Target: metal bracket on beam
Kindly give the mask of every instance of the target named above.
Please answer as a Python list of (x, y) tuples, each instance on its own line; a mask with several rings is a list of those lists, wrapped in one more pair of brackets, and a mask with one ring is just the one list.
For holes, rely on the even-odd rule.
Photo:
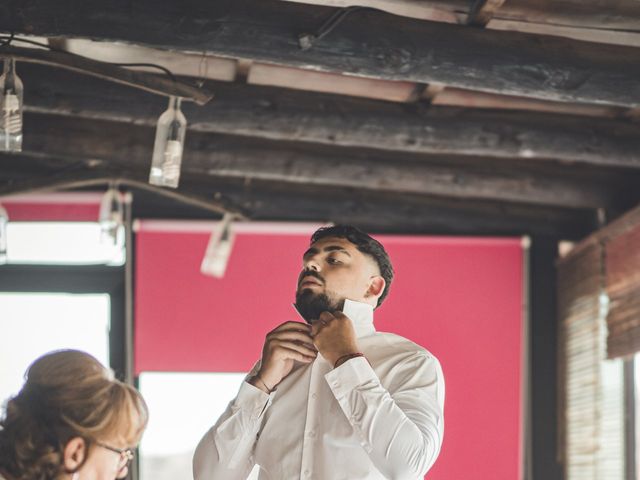
[(469, 14), (467, 20), (467, 25), (485, 27), (489, 22), (500, 7), (504, 4), (505, 0), (473, 0), (469, 10)]

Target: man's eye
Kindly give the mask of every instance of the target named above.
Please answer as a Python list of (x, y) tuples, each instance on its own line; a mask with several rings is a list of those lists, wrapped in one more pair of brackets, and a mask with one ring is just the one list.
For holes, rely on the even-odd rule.
[(341, 263), (340, 261), (332, 257), (329, 257), (327, 260), (328, 263), (333, 264), (337, 264)]

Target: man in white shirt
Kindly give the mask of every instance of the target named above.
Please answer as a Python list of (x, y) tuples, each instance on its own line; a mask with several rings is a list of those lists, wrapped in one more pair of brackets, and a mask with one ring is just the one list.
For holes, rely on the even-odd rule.
[(379, 242), (354, 227), (337, 225), (320, 229), (313, 234), (310, 247), (303, 255), (303, 268), (298, 280), (295, 306), (306, 322), (285, 322), (267, 334), (260, 361), (249, 374), (225, 412), (205, 435), (196, 449), (193, 465), (195, 480), (245, 480), (256, 464), (260, 479), (286, 480), (291, 479), (420, 479), (436, 461), (443, 439), (444, 380), (438, 360), (422, 347), (394, 334), (375, 332), (372, 313), (386, 297), (393, 277), (393, 270), (387, 253)]

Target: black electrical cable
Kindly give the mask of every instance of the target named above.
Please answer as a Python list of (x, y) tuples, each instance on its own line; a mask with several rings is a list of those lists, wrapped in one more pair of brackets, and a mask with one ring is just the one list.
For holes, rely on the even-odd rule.
[(352, 6), (344, 8), (341, 8), (334, 12), (319, 28), (314, 34), (306, 33), (302, 34), (298, 36), (300, 48), (303, 50), (308, 50), (318, 41), (330, 33), (338, 26), (351, 14), (360, 10), (379, 10), (371, 7)]
[(0, 47), (9, 45), (13, 40), (15, 36), (15, 34), (12, 30), (11, 33), (11, 34), (5, 38), (4, 39), (0, 39)]
[[(19, 37), (15, 37), (13, 31), (10, 36), (4, 35), (0, 35), (0, 41), (5, 42), (0, 45), (1, 47), (10, 45), (12, 41), (21, 42), (45, 48), (52, 51), (71, 55), (72, 53), (52, 46), (44, 43), (31, 40)], [(164, 73), (175, 83), (184, 83), (177, 80), (175, 76), (170, 70), (163, 66), (151, 63), (128, 63), (106, 62), (101, 62), (117, 66), (130, 67), (140, 67), (155, 68), (162, 71)]]
[(62, 50), (56, 48), (44, 43), (31, 40), (20, 37), (15, 37), (13, 31), (10, 36), (4, 35), (0, 35), (0, 37), (7, 40), (3, 46), (7, 46), (13, 41), (30, 44), (46, 48), (53, 51), (57, 51), (63, 53), (69, 53)]
[(155, 68), (163, 72), (173, 81), (177, 83), (184, 83), (177, 80), (173, 73), (167, 68), (160, 65), (149, 63), (123, 63), (107, 62), (103, 62), (117, 66), (130, 67), (142, 67)]

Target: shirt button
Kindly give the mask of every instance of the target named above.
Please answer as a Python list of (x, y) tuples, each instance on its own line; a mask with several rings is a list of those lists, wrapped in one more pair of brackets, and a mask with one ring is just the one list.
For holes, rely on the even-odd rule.
[(314, 393), (311, 395), (313, 399), (317, 399), (317, 395), (318, 394)]
[(306, 470), (303, 472), (305, 477), (309, 477), (311, 473), (310, 470)]
[(308, 436), (312, 438), (314, 438), (316, 434), (317, 433), (313, 430), (312, 430), (308, 432)]
[(340, 384), (338, 383), (340, 382), (334, 381), (332, 385), (334, 386), (332, 387), (338, 388)]

